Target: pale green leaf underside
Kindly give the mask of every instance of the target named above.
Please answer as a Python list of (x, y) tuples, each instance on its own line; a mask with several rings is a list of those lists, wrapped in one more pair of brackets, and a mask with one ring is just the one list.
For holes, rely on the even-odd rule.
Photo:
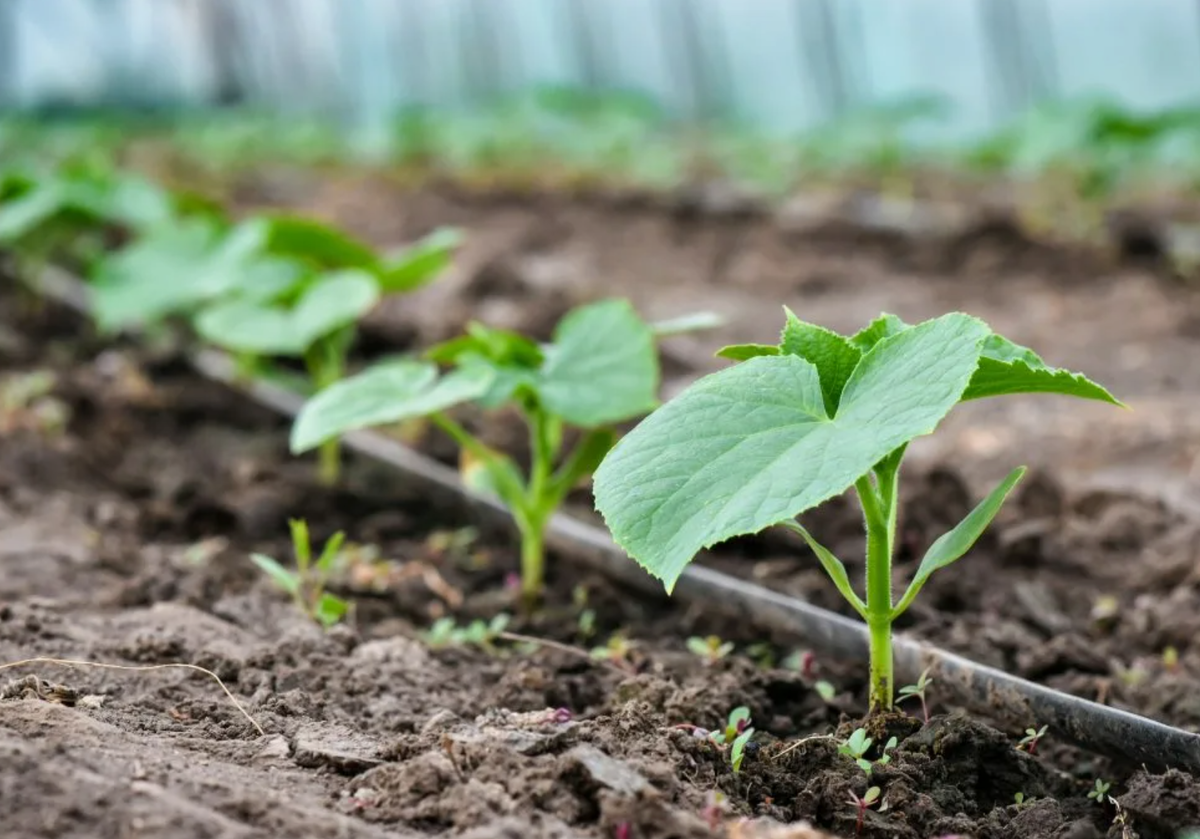
[(326, 441), (353, 430), (393, 423), (443, 410), (478, 397), (489, 387), (493, 373), (489, 369), (478, 367), (460, 369), (439, 379), (435, 365), (419, 362), (401, 361), (381, 365), (336, 383), (318, 393), (304, 405), (292, 428), (290, 445), (293, 453), (308, 451)]
[(544, 407), (570, 424), (583, 427), (592, 427), (626, 420), (653, 409), (657, 402), (659, 372), (654, 332), (636, 313), (627, 300), (607, 300), (574, 309), (557, 326), (553, 344), (545, 349), (545, 361), (537, 379), (536, 389)]
[(963, 314), (949, 314), (883, 340), (866, 354), (846, 384), (836, 419), (827, 417), (817, 369), (797, 356), (758, 357), (704, 378), (650, 416), (614, 447), (594, 477), (596, 503), (616, 541), (670, 590), (685, 567), (702, 548), (785, 521), (845, 490), (897, 446), (931, 431), (958, 401), (976, 367), (982, 343), (989, 333), (984, 323)]
[(802, 321), (792, 312), (785, 308), (787, 321), (782, 334), (779, 348), (782, 353), (802, 357), (818, 368), (827, 412), (836, 413), (843, 388), (862, 357), (863, 352), (844, 337), (822, 327)]
[(892, 613), (893, 620), (905, 611), (934, 572), (954, 562), (967, 553), (980, 537), (1000, 510), (1008, 495), (1020, 480), (1026, 471), (1025, 467), (1019, 467), (1013, 471), (955, 527), (937, 539), (926, 552), (911, 583)]

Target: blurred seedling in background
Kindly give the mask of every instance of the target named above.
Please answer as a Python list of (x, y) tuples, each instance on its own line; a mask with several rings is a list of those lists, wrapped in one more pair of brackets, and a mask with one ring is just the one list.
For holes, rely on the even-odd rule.
[(587, 587), (583, 585), (576, 585), (572, 590), (572, 601), (574, 608), (578, 611), (577, 624), (577, 631), (580, 637), (585, 640), (591, 639), (596, 633), (596, 611), (588, 606), (589, 600), (589, 593)]
[(714, 789), (709, 791), (706, 797), (706, 803), (701, 814), (706, 823), (711, 831), (716, 832), (729, 810), (727, 797), (719, 790)]
[[(255, 283), (242, 283), (195, 316), (196, 331), (211, 344), (234, 352), (250, 375), (258, 371), (258, 358), (293, 357), (303, 359), (312, 391), (320, 391), (342, 380), (358, 323), (386, 296), (409, 292), (428, 284), (448, 265), (460, 238), (454, 230), (442, 229), (399, 253), (382, 258), (372, 248), (339, 230), (314, 221), (283, 216), (255, 218), (262, 226), (264, 259), (258, 267), (273, 266), (275, 272)], [(335, 437), (320, 445), (319, 474), (323, 483), (335, 484), (340, 476), (339, 443)]]
[(608, 662), (620, 668), (630, 670), (635, 669), (633, 657), (637, 646), (621, 633), (613, 633), (604, 645), (593, 647), (590, 652), (590, 656), (594, 659)]
[[(961, 522), (933, 542), (899, 600), (893, 598), (893, 576), (902, 462), (910, 441), (929, 433), (960, 402), (1016, 393), (1052, 393), (1121, 404), (1103, 388), (1079, 374), (1049, 367), (1035, 353), (996, 334), (981, 320), (956, 311), (912, 326), (886, 313), (854, 335), (845, 336), (803, 321), (785, 308), (786, 322), (777, 345), (746, 344), (726, 347), (718, 354), (738, 363), (700, 379), (644, 419), (605, 456), (592, 481), (595, 502), (616, 542), (669, 592), (700, 551), (731, 538), (781, 526), (800, 534), (845, 601), (867, 624), (870, 654), (869, 708), (873, 714), (893, 709), (893, 623), (905, 613), (932, 575), (968, 554), (1026, 470), (1015, 468)], [(867, 549), (865, 599), (855, 591), (844, 563), (810, 534), (795, 517), (853, 487), (863, 512)]]
[(873, 761), (866, 757), (875, 741), (868, 736), (865, 729), (860, 728), (853, 731), (849, 737), (838, 746), (838, 753), (851, 757), (865, 774), (870, 777), (875, 766), (886, 765), (891, 761), (891, 752), (898, 744), (898, 739), (894, 736), (889, 739), (883, 748), (881, 755)]
[(350, 603), (324, 590), (338, 562), (345, 535), (340, 531), (334, 534), (326, 542), (319, 557), (313, 561), (307, 521), (294, 519), (289, 522), (291, 533), (296, 570), (288, 569), (272, 557), (258, 553), (251, 554), (251, 559), (279, 588), (291, 595), (297, 606), (309, 618), (328, 630), (348, 614)]
[[(857, 814), (855, 836), (859, 838), (863, 829), (867, 810), (873, 806), (880, 804), (881, 790), (877, 785), (868, 788), (864, 795), (860, 798), (853, 790), (849, 794), (848, 802), (856, 808)], [(881, 805), (880, 812), (885, 808)]]
[(1048, 729), (1048, 725), (1043, 725), (1040, 729), (1028, 728), (1025, 730), (1025, 734), (1017, 744), (1016, 748), (1027, 752), (1031, 755), (1035, 754), (1038, 746), (1041, 740), (1046, 734)]
[(1178, 672), (1180, 664), (1178, 651), (1176, 647), (1168, 645), (1163, 650), (1161, 656), (1162, 666), (1167, 672), (1174, 673)]
[(437, 620), (423, 636), (426, 643), (431, 647), (438, 648), (453, 646), (476, 646), (491, 654), (497, 654), (499, 650), (496, 644), (504, 635), (511, 620), (510, 616), (504, 613), (496, 614), (490, 621), (475, 619), (465, 625), (459, 625), (453, 617), (445, 617)]
[(916, 684), (901, 687), (898, 691), (897, 703), (915, 697), (920, 700), (924, 723), (929, 723), (929, 714), (926, 695), (927, 688), (934, 682), (928, 678), (929, 668), (926, 668), (921, 674)]
[(67, 404), (52, 394), (58, 382), (52, 371), (33, 371), (28, 373), (10, 375), (0, 380), (0, 436), (10, 434), (20, 430), (30, 431), (40, 434), (56, 434), (64, 429), (70, 417), (70, 410)]
[(686, 644), (688, 650), (703, 660), (706, 665), (711, 666), (727, 656), (733, 651), (735, 645), (731, 642), (724, 642), (719, 636), (711, 635), (706, 637), (692, 636), (687, 639)]

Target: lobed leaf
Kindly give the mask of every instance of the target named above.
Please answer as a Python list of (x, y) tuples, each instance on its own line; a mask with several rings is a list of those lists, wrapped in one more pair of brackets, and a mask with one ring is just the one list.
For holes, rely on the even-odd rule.
[(1107, 402), (1119, 406), (1123, 404), (1104, 388), (1081, 374), (1047, 366), (1037, 354), (994, 333), (985, 342), (978, 368), (962, 397), (962, 401), (1005, 395), (1024, 393), (1049, 393)]
[(296, 454), (310, 450), (324, 442), (351, 431), (376, 425), (389, 424), (443, 410), (481, 396), (491, 384), (494, 372), (484, 367), (464, 368), (439, 378), (435, 365), (414, 361), (400, 361), (378, 366), (336, 383), (320, 392), (304, 405), (293, 426), (290, 441), (291, 451)]
[(832, 415), (837, 411), (843, 388), (862, 358), (863, 351), (842, 336), (825, 328), (799, 320), (793, 312), (785, 307), (787, 321), (783, 331), (779, 348), (781, 353), (802, 357), (814, 365), (818, 371), (827, 412)]
[(700, 380), (645, 419), (615, 447), (594, 475), (595, 501), (616, 541), (670, 591), (685, 567), (702, 548), (794, 518), (798, 514), (842, 492), (898, 446), (931, 431), (958, 401), (977, 365), (982, 343), (989, 333), (982, 321), (955, 312), (878, 340), (847, 380), (835, 418), (827, 414), (817, 367), (798, 356), (758, 357)]

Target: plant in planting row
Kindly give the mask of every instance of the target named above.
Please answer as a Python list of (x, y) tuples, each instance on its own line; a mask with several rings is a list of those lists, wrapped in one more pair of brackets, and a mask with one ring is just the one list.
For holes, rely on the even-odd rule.
[[(594, 474), (595, 502), (618, 544), (670, 590), (699, 551), (734, 537), (781, 525), (800, 534), (851, 608), (866, 621), (870, 642), (870, 705), (875, 711), (893, 708), (892, 627), (934, 572), (958, 560), (976, 543), (1022, 475), (1023, 467), (1010, 472), (959, 524), (933, 542), (903, 594), (895, 599), (892, 563), (896, 542), (901, 463), (911, 440), (930, 433), (959, 402), (1016, 393), (1050, 393), (1120, 404), (1108, 391), (1081, 375), (1049, 367), (1035, 353), (992, 332), (980, 319), (956, 312), (913, 325), (885, 314), (855, 335), (845, 336), (803, 321), (789, 311), (779, 344), (728, 346), (719, 354), (740, 363), (701, 379), (654, 412), (615, 445)], [(796, 520), (798, 515), (852, 488), (864, 514), (867, 547), (865, 599), (855, 591), (844, 564)]]
[[(100, 328), (111, 332), (128, 327), (152, 328), (172, 316), (186, 316), (203, 339), (234, 354), (247, 374), (262, 371), (265, 358), (302, 358), (308, 374), (307, 390), (321, 390), (342, 378), (358, 322), (385, 296), (413, 291), (436, 278), (448, 264), (460, 238), (455, 230), (441, 228), (413, 245), (384, 255), (343, 231), (315, 221), (281, 214), (261, 214), (234, 224), (210, 204), (185, 196), (176, 196), (136, 175), (67, 167), (40, 177), (19, 171), (0, 178), (0, 242), (26, 258), (25, 270), (36, 273), (51, 253), (87, 241), (88, 233), (118, 232), (125, 241), (115, 249), (89, 248), (85, 262), (93, 313)], [(318, 473), (325, 483), (337, 482), (340, 470), (337, 440), (321, 448)]]

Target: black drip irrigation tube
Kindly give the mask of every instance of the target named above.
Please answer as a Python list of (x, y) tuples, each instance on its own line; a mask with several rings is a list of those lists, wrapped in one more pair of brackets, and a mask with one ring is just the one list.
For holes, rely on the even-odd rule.
[[(1156, 769), (1177, 768), (1200, 774), (1200, 735), (1051, 689), (910, 638), (896, 637), (894, 647), (896, 679), (914, 683), (927, 667), (937, 679), (939, 692), (956, 703), (1024, 728), (1046, 725), (1057, 737), (1092, 751)], [(868, 661), (869, 644), (866, 626), (849, 618), (694, 563), (686, 569), (675, 587), (675, 597), (734, 614), (801, 640), (821, 655), (847, 660)], [(471, 492), (462, 483), (457, 472), (379, 433), (359, 430), (343, 437), (345, 447), (394, 469), (435, 496), (469, 508), (489, 524), (514, 529), (510, 514), (497, 499)], [(662, 594), (661, 586), (637, 566), (602, 529), (560, 512), (551, 519), (546, 536), (547, 546), (559, 553), (569, 554), (611, 578), (647, 593)], [(269, 381), (248, 382), (238, 376), (231, 358), (213, 349), (200, 349), (189, 357), (195, 370), (207, 379), (224, 384), (261, 405), (287, 417), (295, 417), (305, 400), (300, 395)], [(90, 309), (85, 285), (65, 272), (52, 269), (42, 274), (39, 291), (87, 315)]]

